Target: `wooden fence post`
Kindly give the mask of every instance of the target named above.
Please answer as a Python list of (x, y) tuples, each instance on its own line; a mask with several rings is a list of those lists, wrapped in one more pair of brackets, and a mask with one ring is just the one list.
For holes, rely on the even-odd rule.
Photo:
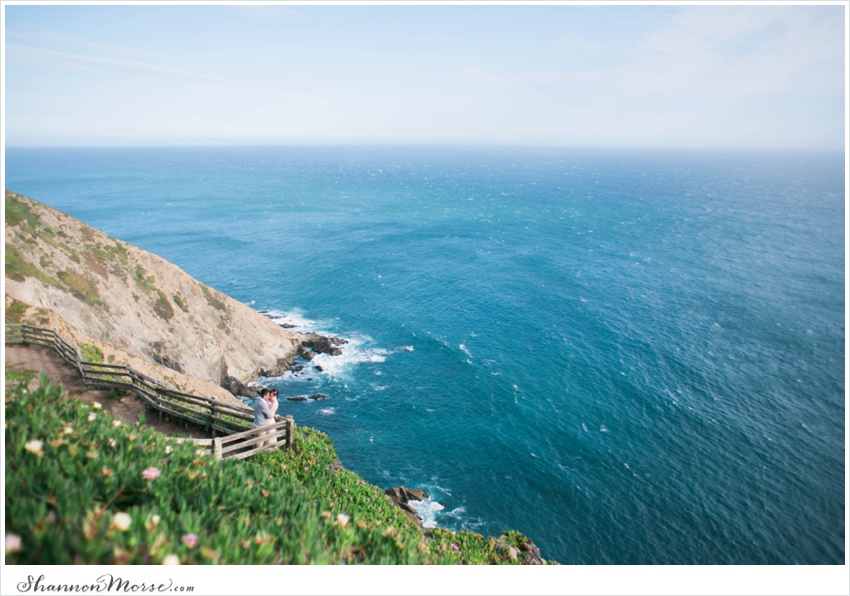
[(211, 401), (209, 405), (210, 409), (209, 430), (213, 438), (217, 437), (217, 432), (215, 428), (215, 424), (219, 416), (215, 401)]
[(85, 384), (86, 380), (85, 374), (83, 370), (82, 363), (83, 359), (81, 353), (80, 348), (77, 344), (76, 349), (77, 366)]
[(287, 422), (286, 427), (287, 428), (286, 445), (287, 447), (292, 448), (294, 444), (294, 438), (295, 426), (294, 419), (290, 414), (284, 418)]
[(221, 438), (213, 438), (213, 451), (216, 461), (222, 461), (222, 449)]

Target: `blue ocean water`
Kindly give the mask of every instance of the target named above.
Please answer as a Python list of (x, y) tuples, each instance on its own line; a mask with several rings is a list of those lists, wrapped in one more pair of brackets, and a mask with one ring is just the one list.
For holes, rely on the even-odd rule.
[(515, 528), (535, 540), (545, 557), (567, 564), (836, 564), (844, 562), (845, 462), (845, 175), (843, 154), (404, 147), (266, 147), (262, 148), (7, 149), (6, 186), (172, 261), (194, 277), (284, 322), (350, 339), (343, 356), (318, 358), (300, 373), (262, 381), (280, 388), (282, 395), (328, 394), (327, 401), (282, 402), (281, 411), (331, 435), (344, 465), (382, 488), (400, 484), (426, 489), (433, 497), (422, 509), (430, 524), (494, 535)]

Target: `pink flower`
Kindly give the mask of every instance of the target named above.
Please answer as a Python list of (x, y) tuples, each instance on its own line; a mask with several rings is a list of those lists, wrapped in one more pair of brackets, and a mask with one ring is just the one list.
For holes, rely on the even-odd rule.
[(459, 548), (453, 543), (452, 544), (451, 542), (450, 547), (459, 553), (461, 552)]
[(194, 534), (190, 533), (189, 534), (185, 534), (181, 537), (181, 541), (189, 548), (194, 548), (198, 540), (198, 536)]
[(141, 473), (142, 477), (149, 481), (152, 481), (158, 478), (161, 474), (160, 470), (155, 467), (148, 467)]

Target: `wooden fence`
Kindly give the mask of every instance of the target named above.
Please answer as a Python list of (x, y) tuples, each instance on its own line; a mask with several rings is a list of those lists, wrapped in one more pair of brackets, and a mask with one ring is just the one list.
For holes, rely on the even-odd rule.
[(254, 416), (252, 409), (226, 404), (211, 398), (198, 396), (171, 388), (127, 366), (95, 362), (84, 360), (78, 347), (72, 345), (54, 330), (24, 324), (20, 325), (6, 325), (5, 343), (46, 346), (55, 349), (64, 360), (78, 369), (86, 385), (97, 388), (127, 390), (134, 392), (150, 406), (158, 411), (205, 428), (211, 433), (213, 439), (192, 439), (199, 446), (208, 447), (218, 459), (229, 458), (244, 458), (259, 452), (277, 449), (281, 445), (291, 447), (294, 439), (295, 425), (293, 418), (288, 416), (278, 423), (256, 429), (251, 428)]

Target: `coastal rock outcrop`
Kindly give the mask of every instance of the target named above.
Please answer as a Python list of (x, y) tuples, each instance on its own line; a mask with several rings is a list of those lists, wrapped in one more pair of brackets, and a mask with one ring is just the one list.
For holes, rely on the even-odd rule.
[[(301, 348), (307, 348), (316, 354), (326, 354), (336, 356), (342, 354), (341, 346), (347, 344), (347, 340), (337, 337), (331, 337), (325, 336), (312, 332), (303, 335), (301, 342)], [(306, 359), (311, 360), (315, 356), (311, 355)], [(299, 353), (302, 351), (299, 348)]]
[(511, 543), (510, 537), (503, 533), (495, 542), (496, 552), (506, 559), (514, 561), (519, 560), (525, 565), (544, 565), (548, 562), (541, 557), (539, 549), (526, 537), (522, 536), (519, 540), (514, 539), (515, 545)]
[(99, 342), (122, 362), (124, 353), (163, 369), (156, 377), (185, 386), (193, 379), (220, 387), (219, 395), (253, 394), (246, 384), (261, 376), (276, 376), (288, 369), (302, 342), (315, 352), (331, 353), (344, 341), (313, 334), (305, 335), (286, 330), (258, 312), (195, 279), (170, 262), (120, 240), (114, 239), (74, 218), (31, 199), (7, 190), (5, 196), (6, 286), (7, 321), (16, 322), (8, 316), (12, 305), (18, 320), (33, 322), (62, 320), (65, 331), (78, 342)]
[(423, 523), (422, 519), (418, 514), (415, 508), (408, 503), (411, 501), (419, 501), (429, 498), (428, 493), (419, 489), (413, 489), (402, 486), (394, 486), (384, 491), (393, 503), (403, 511), (412, 522), (421, 528)]

